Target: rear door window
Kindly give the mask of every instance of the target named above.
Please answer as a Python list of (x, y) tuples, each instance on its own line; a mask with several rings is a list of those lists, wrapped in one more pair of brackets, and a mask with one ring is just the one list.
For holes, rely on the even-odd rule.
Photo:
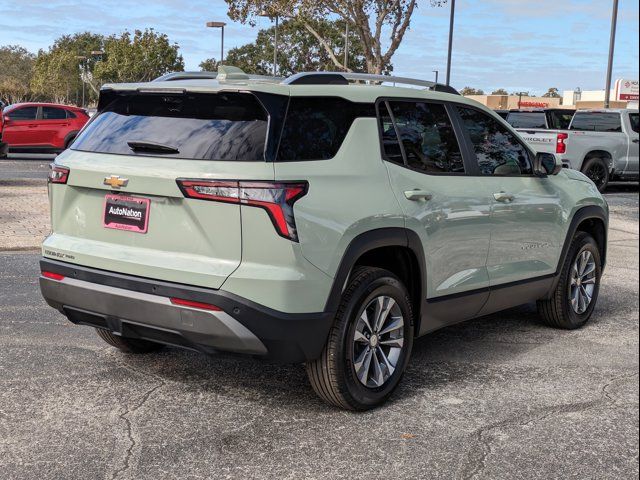
[(354, 120), (359, 117), (375, 117), (375, 109), (373, 104), (352, 102), (343, 98), (333, 97), (291, 97), (278, 151), (278, 161), (326, 160), (334, 157), (340, 148)]
[(602, 132), (622, 132), (621, 121), (620, 113), (597, 112), (577, 112), (573, 118), (570, 129), (572, 130)]
[(459, 106), (458, 109), (465, 128), (468, 133), (474, 149), (481, 175), (529, 175), (533, 173), (531, 156), (529, 152), (514, 134), (490, 116), (478, 110), (470, 108)]
[(167, 157), (183, 159), (241, 161), (263, 161), (268, 127), (268, 115), (254, 95), (247, 93), (228, 93), (206, 94), (195, 93), (175, 94), (135, 94), (117, 94), (89, 124), (73, 143), (74, 150), (102, 153)]
[(7, 114), (11, 120), (15, 121), (30, 120), (35, 120), (37, 115), (37, 107), (25, 107), (19, 108), (9, 111)]
[(407, 101), (387, 101), (397, 135), (392, 135), (384, 115), (381, 116), (383, 141), (386, 156), (393, 161), (397, 161), (397, 152), (401, 149), (397, 139), (400, 138), (406, 159), (406, 165), (411, 168), (428, 174), (449, 173), (465, 173), (462, 156), (454, 130), (444, 104)]
[(60, 108), (50, 107), (42, 107), (42, 120), (58, 120), (67, 118), (66, 110)]
[(522, 128), (545, 129), (547, 128), (546, 121), (546, 117), (544, 112), (510, 112), (507, 117), (507, 122), (515, 128)]

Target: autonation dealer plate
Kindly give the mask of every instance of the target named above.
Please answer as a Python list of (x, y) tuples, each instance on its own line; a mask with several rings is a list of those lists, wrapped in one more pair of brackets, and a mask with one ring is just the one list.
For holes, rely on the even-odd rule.
[(109, 194), (105, 196), (105, 202), (103, 222), (104, 227), (113, 229), (124, 230), (140, 233), (146, 233), (148, 228), (148, 224), (150, 205), (149, 199)]

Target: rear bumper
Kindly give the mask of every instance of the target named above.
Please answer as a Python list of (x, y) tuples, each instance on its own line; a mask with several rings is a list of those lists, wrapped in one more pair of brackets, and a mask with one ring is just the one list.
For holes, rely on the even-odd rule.
[[(294, 314), (278, 312), (227, 292), (183, 285), (108, 272), (49, 259), (41, 259), (41, 270), (64, 275), (62, 281), (40, 276), (41, 292), (48, 304), (65, 314), (70, 321), (105, 329), (119, 335), (150, 340), (197, 350), (207, 353), (215, 351), (227, 351), (260, 356), (271, 361), (286, 363), (296, 363), (314, 359), (321, 354), (334, 316), (332, 312)], [(177, 298), (216, 305), (222, 311), (213, 311), (174, 305), (170, 298)]]

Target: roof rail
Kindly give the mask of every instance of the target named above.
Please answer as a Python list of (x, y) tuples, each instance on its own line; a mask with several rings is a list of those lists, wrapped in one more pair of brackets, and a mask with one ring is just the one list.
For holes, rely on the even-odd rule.
[(191, 80), (207, 79), (216, 80), (223, 82), (227, 82), (253, 80), (268, 82), (274, 82), (278, 83), (282, 81), (284, 77), (276, 77), (260, 75), (246, 74), (241, 70), (231, 66), (220, 66), (220, 76), (218, 76), (218, 72), (202, 71), (171, 72), (154, 79), (153, 82), (166, 81)]
[(282, 83), (292, 85), (298, 85), (302, 84), (311, 85), (323, 85), (332, 84), (347, 85), (351, 81), (376, 82), (394, 83), (419, 86), (427, 88), (436, 91), (460, 95), (459, 92), (452, 87), (442, 84), (430, 81), (404, 77), (381, 75), (360, 73), (344, 72), (302, 72), (286, 78)]

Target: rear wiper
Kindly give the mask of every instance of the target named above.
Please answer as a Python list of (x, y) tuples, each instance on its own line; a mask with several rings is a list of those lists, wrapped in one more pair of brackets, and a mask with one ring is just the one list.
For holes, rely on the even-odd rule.
[(129, 141), (127, 143), (130, 148), (135, 151), (144, 151), (160, 153), (173, 154), (178, 154), (179, 150), (174, 147), (154, 142), (144, 141)]

